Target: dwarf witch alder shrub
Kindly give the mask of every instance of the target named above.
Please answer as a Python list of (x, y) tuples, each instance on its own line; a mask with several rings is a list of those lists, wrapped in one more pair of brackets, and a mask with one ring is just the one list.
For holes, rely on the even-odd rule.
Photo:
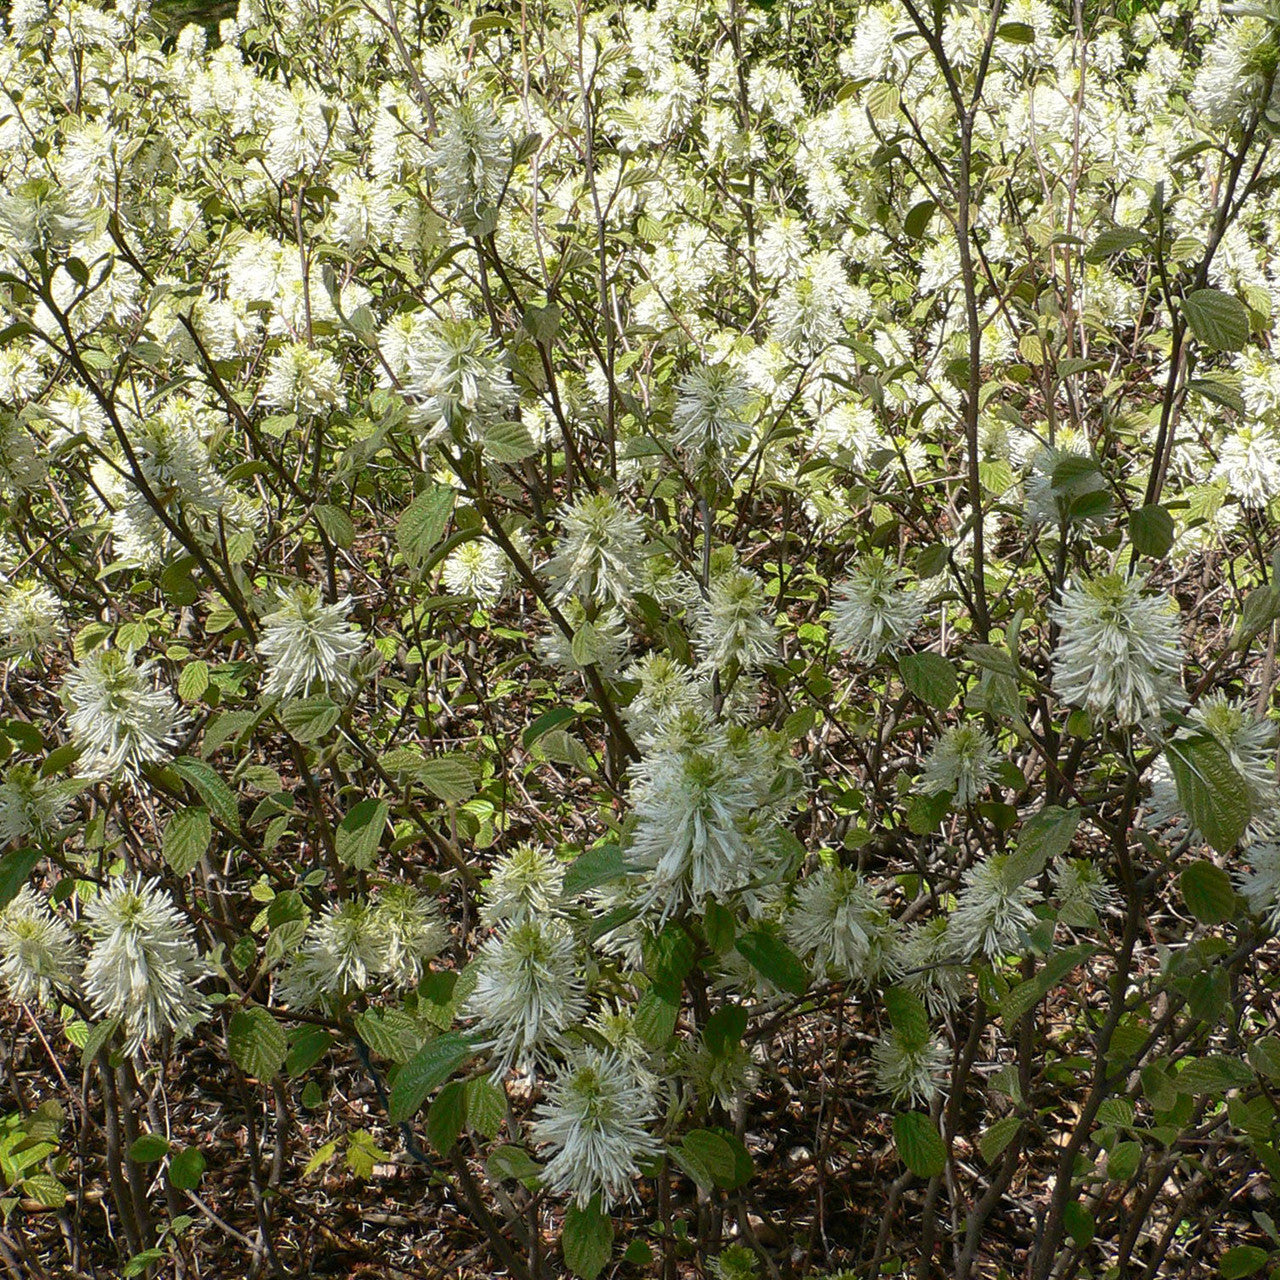
[[(341, 1154), (356, 1179), (393, 1159), (431, 1178), (397, 1207), (425, 1232), (443, 1195), (467, 1212), (492, 1268), (529, 1280), (558, 1273), (860, 1274), (1249, 1275), (1280, 1255), (1266, 1200), (1279, 1173), (1274, 929), (1280, 921), (1280, 804), (1274, 719), (1280, 516), (1280, 167), (1280, 11), (1273, 6), (840, 3), (452, 6), (243, 2), (216, 30), (167, 27), (141, 4), (15, 2), (0, 53), (0, 638), (2, 642), (0, 960), (15, 1039), (48, 1077), (0, 1131), (9, 1265), (189, 1275), (212, 1247), (225, 1274), (295, 1274), (307, 1180)], [(209, 1110), (245, 1135), (234, 1168), (208, 1133)], [(374, 1111), (358, 1128), (338, 1083), (365, 1085)]]

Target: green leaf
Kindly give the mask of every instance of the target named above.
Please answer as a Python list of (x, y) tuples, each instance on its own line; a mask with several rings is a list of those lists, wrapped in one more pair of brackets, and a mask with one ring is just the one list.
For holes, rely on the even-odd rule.
[(355, 537), (355, 527), (349, 515), (338, 507), (327, 504), (319, 504), (312, 510), (317, 523), (330, 540), (340, 548), (348, 549), (353, 545)]
[(420, 493), (401, 515), (396, 529), (397, 545), (406, 562), (413, 568), (419, 568), (424, 563), (433, 548), (441, 539), (452, 512), (455, 500), (455, 490), (442, 486), (435, 486)]
[(505, 1092), (487, 1076), (481, 1076), (466, 1082), (466, 1120), (470, 1128), (491, 1140), (498, 1134), (507, 1115), (507, 1102)]
[(1272, 1035), (1258, 1039), (1252, 1040), (1247, 1050), (1249, 1062), (1261, 1074), (1274, 1081), (1280, 1081), (1280, 1038)]
[(937, 207), (935, 202), (929, 198), (918, 202), (910, 208), (905, 217), (903, 225), (905, 233), (910, 239), (917, 240), (923, 237)]
[(292, 1034), (290, 1047), (285, 1060), (285, 1069), (291, 1079), (296, 1079), (302, 1075), (319, 1061), (329, 1049), (333, 1041), (333, 1035), (325, 1028), (305, 1023)]
[(1116, 253), (1122, 252), (1143, 242), (1144, 238), (1143, 233), (1127, 228), (1110, 228), (1099, 233), (1090, 247), (1086, 250), (1085, 258), (1088, 263), (1097, 264)]
[(342, 707), (324, 695), (311, 698), (295, 699), (284, 704), (280, 710), (280, 719), (286, 729), (297, 741), (307, 743), (320, 739), (341, 720)]
[(1047, 805), (1024, 821), (1018, 834), (1016, 851), (1007, 858), (1003, 871), (1006, 883), (1011, 887), (1016, 887), (1040, 876), (1048, 862), (1069, 851), (1083, 811), (1078, 808), (1066, 809), (1053, 805)]
[(175, 1154), (170, 1162), (167, 1174), (170, 1184), (179, 1191), (195, 1191), (206, 1167), (206, 1159), (197, 1147), (187, 1147)]
[(1218, 378), (1212, 379), (1193, 379), (1188, 380), (1187, 387), (1213, 402), (1230, 409), (1243, 416), (1248, 410), (1239, 387)]
[(176, 875), (184, 876), (196, 866), (209, 847), (212, 837), (212, 827), (208, 812), (204, 807), (189, 807), (178, 811), (167, 822), (162, 837), (162, 853), (166, 863)]
[(686, 1168), (697, 1170), (700, 1177), (694, 1179), (709, 1178), (712, 1185), (731, 1190), (742, 1185), (752, 1176), (753, 1168), (749, 1154), (736, 1137), (724, 1129), (698, 1129), (687, 1134), (678, 1148), (689, 1162)]
[(1179, 878), (1179, 886), (1188, 908), (1196, 919), (1207, 925), (1218, 924), (1233, 918), (1240, 904), (1240, 900), (1233, 887), (1228, 873), (1207, 860), (1200, 860), (1184, 869)]
[(899, 672), (908, 690), (927, 705), (938, 711), (944, 711), (948, 709), (959, 691), (959, 681), (954, 665), (941, 655), (929, 652), (902, 655), (898, 662)]
[(201, 660), (194, 660), (184, 666), (178, 679), (177, 690), (179, 698), (184, 702), (195, 702), (208, 690), (210, 681), (208, 664)]
[(240, 828), (239, 814), (235, 794), (215, 770), (203, 761), (184, 756), (172, 761), (170, 767), (192, 786), (211, 812), (226, 826), (239, 834)]
[(233, 1060), (245, 1074), (264, 1082), (273, 1078), (284, 1064), (287, 1053), (287, 1039), (283, 1028), (267, 1009), (260, 1005), (237, 1010), (230, 1018), (227, 1034), (228, 1049)]
[(41, 857), (39, 850), (32, 848), (21, 848), (9, 852), (0, 857), (0, 909), (8, 905), (26, 884), (31, 872)]
[(1249, 796), (1244, 780), (1234, 767), (1225, 749), (1210, 736), (1171, 741), (1167, 747), (1167, 755), (1175, 780), (1179, 802), (1193, 824), (1216, 851), (1224, 854), (1231, 851), (1244, 833), (1251, 815)]
[(666, 1045), (674, 1033), (679, 1013), (678, 1001), (651, 987), (641, 998), (636, 1007), (633, 1025), (637, 1036), (646, 1044), (655, 1049)]
[(1076, 967), (1095, 954), (1098, 948), (1092, 944), (1078, 944), (1051, 954), (1038, 972), (1031, 978), (1020, 983), (1009, 992), (1000, 1003), (999, 1010), (1002, 1020), (1008, 1028), (1032, 1008)]
[(142, 1275), (152, 1266), (165, 1258), (165, 1251), (159, 1248), (149, 1248), (131, 1257), (126, 1263), (121, 1273), (125, 1280), (130, 1280), (134, 1277)]
[(597, 1193), (585, 1208), (571, 1202), (566, 1211), (561, 1243), (566, 1264), (573, 1275), (585, 1280), (593, 1280), (604, 1268), (611, 1257), (614, 1234), (613, 1221), (600, 1209), (600, 1198)]
[(623, 856), (619, 844), (610, 842), (582, 852), (565, 871), (562, 892), (566, 899), (575, 897), (591, 889), (623, 879), (632, 869)]
[(553, 708), (538, 716), (522, 733), (522, 744), (526, 750), (531, 748), (538, 739), (553, 728), (560, 727), (577, 717), (578, 713), (571, 707), (562, 706)]
[(741, 1043), (746, 1030), (748, 1019), (747, 1010), (738, 1004), (725, 1004), (713, 1012), (707, 1020), (702, 1032), (704, 1041), (713, 1055), (723, 1057), (732, 1049)]
[(893, 1122), (894, 1143), (899, 1156), (910, 1171), (919, 1177), (930, 1178), (941, 1175), (946, 1166), (946, 1148), (935, 1124), (927, 1114), (915, 1112), (897, 1114)]
[(1214, 351), (1229, 352), (1241, 350), (1249, 341), (1250, 323), (1247, 309), (1234, 295), (1212, 288), (1194, 290), (1183, 298), (1182, 307), (1192, 331), (1200, 342)]
[(338, 827), (335, 836), (336, 850), (341, 863), (365, 871), (374, 865), (390, 811), (389, 805), (385, 800), (367, 799), (355, 805)]
[(462, 803), (474, 793), (476, 786), (476, 765), (456, 754), (425, 759), (414, 772), (419, 781), (441, 800), (448, 804)]
[(1268, 1262), (1270, 1255), (1268, 1251), (1256, 1246), (1240, 1245), (1229, 1249), (1220, 1259), (1219, 1270), (1224, 1280), (1239, 1280), (1258, 1271)]
[(154, 1163), (162, 1159), (169, 1151), (170, 1145), (167, 1139), (158, 1134), (148, 1133), (142, 1135), (131, 1144), (128, 1151), (128, 1158), (138, 1164)]
[(1132, 512), (1129, 521), (1130, 535), (1135, 549), (1141, 554), (1156, 559), (1164, 558), (1172, 547), (1175, 535), (1174, 521), (1167, 509), (1157, 504), (1148, 504)]
[(470, 1039), (454, 1032), (448, 1032), (431, 1040), (408, 1062), (396, 1072), (391, 1088), (388, 1111), (390, 1121), (397, 1124), (410, 1118), (418, 1109), (429, 1093), (448, 1078), (456, 1068), (476, 1052)]
[(1063, 1220), (1067, 1233), (1077, 1248), (1084, 1249), (1093, 1241), (1095, 1230), (1094, 1216), (1077, 1201), (1071, 1201), (1064, 1207)]
[(899, 1039), (907, 1048), (922, 1048), (929, 1041), (930, 1027), (927, 1010), (919, 996), (905, 988), (896, 986), (886, 989), (883, 997), (890, 1021)]
[(998, 38), (1011, 43), (1028, 45), (1034, 43), (1035, 37), (1035, 31), (1030, 25), (1019, 22), (1004, 22), (998, 27), (996, 33)]
[(1221, 1055), (1210, 1055), (1205, 1057), (1184, 1060), (1180, 1070), (1173, 1076), (1172, 1082), (1179, 1093), (1195, 1095), (1220, 1096), (1230, 1090), (1246, 1087), (1254, 1081), (1253, 1073), (1246, 1064), (1234, 1058)]
[(992, 1123), (978, 1138), (978, 1147), (984, 1161), (992, 1165), (1013, 1139), (1020, 1127), (1022, 1122), (1018, 1116), (1006, 1116)]
[(1122, 1141), (1111, 1147), (1107, 1154), (1107, 1175), (1109, 1179), (1119, 1182), (1126, 1182), (1136, 1174), (1142, 1150), (1141, 1143), (1136, 1141)]
[(541, 1168), (523, 1147), (512, 1145), (503, 1145), (498, 1147), (491, 1153), (486, 1162), (486, 1172), (493, 1181), (516, 1180), (528, 1185), (536, 1180), (541, 1172)]
[(501, 463), (515, 463), (537, 452), (539, 447), (523, 423), (511, 421), (499, 421), (486, 426), (483, 432), (483, 452), (490, 461)]
[(67, 1190), (57, 1178), (45, 1173), (35, 1173), (23, 1179), (22, 1186), (25, 1193), (40, 1204), (51, 1209), (61, 1209), (66, 1202)]
[(447, 1156), (461, 1133), (467, 1117), (467, 1082), (455, 1080), (444, 1085), (430, 1106), (425, 1127), (428, 1139), (440, 1155)]
[(796, 995), (803, 995), (808, 991), (810, 975), (805, 965), (783, 941), (767, 930), (758, 929), (737, 937), (734, 948), (764, 977), (776, 987)]
[(909, 830), (918, 835), (928, 835), (934, 833), (951, 810), (952, 792), (944, 792), (932, 795), (916, 794), (907, 801), (906, 822)]

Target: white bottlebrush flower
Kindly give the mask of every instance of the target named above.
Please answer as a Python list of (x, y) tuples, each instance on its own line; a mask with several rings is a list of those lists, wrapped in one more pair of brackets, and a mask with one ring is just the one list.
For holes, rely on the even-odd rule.
[(7, 638), (7, 643), (23, 655), (30, 655), (57, 641), (66, 629), (61, 601), (51, 589), (34, 579), (24, 579), (5, 586), (0, 593), (0, 634)]
[(341, 398), (342, 372), (335, 358), (324, 350), (299, 342), (290, 342), (271, 355), (261, 389), (261, 397), (264, 404), (284, 411), (302, 414), (318, 414), (338, 404)]
[(640, 520), (624, 508), (615, 497), (602, 493), (584, 495), (560, 514), (561, 535), (556, 554), (545, 566), (546, 575), (557, 588), (557, 602), (563, 602), (575, 594), (585, 601), (625, 603), (631, 596), (642, 561), (643, 534)]
[(1224, 481), (1230, 494), (1234, 495), (1244, 506), (1264, 508), (1280, 493), (1280, 437), (1273, 428), (1263, 425), (1243, 424), (1223, 441), (1218, 452), (1218, 460), (1211, 473), (1210, 479)]
[(1274, 932), (1280, 929), (1280, 843), (1266, 842), (1252, 845), (1245, 853), (1248, 870), (1238, 877), (1238, 886), (1251, 911), (1262, 918), (1266, 928)]
[(994, 854), (978, 862), (964, 873), (956, 908), (948, 920), (948, 936), (959, 957), (965, 960), (980, 955), (994, 957), (1020, 951), (1023, 946), (1023, 935), (1036, 926), (1037, 918), (1031, 906), (1041, 897), (1033, 886), (1024, 883), (1014, 884), (1006, 872), (1007, 855)]
[(447, 943), (449, 934), (434, 900), (412, 886), (394, 884), (383, 887), (374, 908), (374, 928), (382, 931), (387, 945), (383, 970), (394, 986), (400, 989), (416, 987), (426, 971), (427, 962), (434, 958)]
[(542, 661), (561, 671), (581, 671), (593, 665), (605, 679), (612, 679), (619, 673), (631, 643), (631, 634), (621, 609), (611, 606), (600, 610), (590, 619), (581, 601), (575, 597), (560, 605), (562, 614), (572, 630), (571, 636), (566, 636), (558, 625), (553, 625), (548, 632), (536, 641), (535, 650)]
[(614, 1052), (587, 1048), (574, 1055), (546, 1086), (546, 1099), (536, 1107), (532, 1133), (533, 1141), (554, 1151), (543, 1170), (543, 1183), (555, 1193), (568, 1195), (581, 1207), (599, 1193), (605, 1211), (617, 1199), (632, 1195), (632, 1181), (639, 1173), (641, 1163), (656, 1159), (661, 1147), (647, 1129), (655, 1119), (655, 1105), (651, 1091), (624, 1058)]
[(404, 392), (412, 400), (411, 419), (429, 433), (453, 427), (467, 416), (475, 421), (478, 439), (485, 423), (507, 417), (514, 410), (515, 390), (501, 347), (492, 337), (486, 325), (477, 319), (441, 318), (410, 337), (403, 352), (401, 381)]
[(931, 1015), (938, 1016), (956, 1009), (971, 987), (967, 969), (955, 962), (955, 948), (950, 939), (947, 917), (936, 917), (918, 924), (902, 937), (896, 959), (896, 967), (901, 984), (922, 999)]
[(266, 96), (270, 125), (263, 144), (264, 164), (273, 179), (279, 181), (317, 166), (329, 141), (330, 128), (326, 113), (327, 103), (319, 93), (301, 78), (288, 87), (271, 86)]
[(391, 930), (383, 914), (367, 902), (350, 900), (327, 906), (322, 914), (309, 925), (296, 955), (279, 980), (278, 993), (291, 1006), (305, 1008), (327, 1001), (341, 1002), (366, 991), (372, 982), (387, 970), (391, 946)]
[(832, 605), (831, 638), (837, 648), (851, 651), (860, 662), (871, 662), (886, 651), (895, 652), (918, 626), (925, 609), (925, 594), (916, 587), (904, 587), (909, 575), (877, 553), (861, 557), (850, 575), (837, 586)]
[(963, 807), (975, 802), (995, 780), (1001, 757), (990, 737), (979, 724), (968, 722), (948, 728), (934, 744), (927, 757), (919, 781), (920, 790), (926, 794), (953, 793), (957, 805)]
[(727, 1112), (731, 1112), (740, 1099), (754, 1090), (759, 1073), (750, 1048), (740, 1041), (725, 1044), (720, 1052), (713, 1052), (701, 1038), (684, 1044), (681, 1051), (679, 1073), (691, 1099), (696, 1105), (707, 1106), (714, 1100)]
[(1058, 857), (1053, 863), (1051, 873), (1059, 920), (1068, 927), (1079, 928), (1097, 927), (1097, 912), (1115, 907), (1119, 902), (1119, 896), (1095, 864), (1087, 859)]
[(626, 680), (638, 682), (641, 687), (624, 712), (629, 727), (633, 733), (644, 737), (658, 732), (675, 717), (695, 709), (700, 705), (701, 697), (691, 669), (664, 654), (650, 653), (631, 665), (625, 673)]
[(136, 665), (131, 656), (112, 649), (99, 649), (89, 654), (67, 675), (62, 694), (70, 709), (68, 725), (75, 742), (82, 748), (78, 768), (84, 776), (109, 777), (121, 772), (134, 777), (143, 764), (165, 760), (176, 745), (187, 718), (170, 691), (157, 687), (155, 661), (148, 660)]
[(505, 592), (511, 576), (511, 563), (500, 547), (486, 539), (478, 538), (463, 543), (455, 548), (445, 559), (442, 572), (443, 583), (451, 594), (472, 597), (483, 606), (491, 606), (499, 602)]
[(1272, 721), (1258, 717), (1244, 701), (1231, 698), (1222, 693), (1211, 693), (1187, 713), (1191, 724), (1216, 740), (1225, 751), (1234, 767), (1244, 780), (1249, 796), (1251, 815), (1250, 832), (1254, 835), (1280, 830), (1280, 784), (1276, 771), (1276, 726)]
[(433, 172), (435, 188), (442, 205), (466, 227), (473, 225), (484, 211), (496, 205), (508, 176), (512, 152), (505, 131), (491, 107), (481, 102), (464, 102), (455, 107), (446, 107), (438, 112), (439, 128), (435, 143), (426, 160), (427, 167)]
[(947, 1048), (933, 1036), (921, 1042), (904, 1038), (895, 1031), (891, 1031), (878, 1038), (872, 1050), (872, 1056), (876, 1085), (882, 1091), (890, 1095), (896, 1103), (911, 1103), (927, 1106), (937, 1094), (949, 1061)]
[(208, 1001), (194, 986), (210, 972), (197, 951), (190, 923), (161, 889), (158, 878), (145, 881), (139, 876), (116, 878), (87, 905), (86, 914), (91, 945), (84, 972), (84, 988), (96, 1016), (119, 1019), (129, 1050), (169, 1032), (180, 1038), (211, 1013)]
[(815, 977), (820, 981), (832, 976), (845, 981), (865, 981), (875, 939), (887, 929), (888, 913), (872, 887), (868, 885), (854, 868), (833, 868), (823, 867), (800, 882), (796, 889), (796, 899), (785, 925), (787, 940), (799, 955), (808, 958)]
[(1277, 39), (1280, 29), (1274, 21), (1258, 16), (1246, 16), (1225, 26), (1215, 37), (1204, 54), (1190, 97), (1192, 108), (1202, 114), (1211, 126), (1230, 128), (1241, 124), (1251, 111), (1265, 108), (1268, 89), (1275, 93), (1276, 66), (1280, 53), (1277, 49)]
[(22, 418), (0, 410), (0, 491), (19, 493), (36, 488), (44, 481), (48, 469), (45, 451), (36, 441)]
[(572, 933), (563, 921), (550, 917), (528, 919), (508, 927), (484, 942), (475, 961), (478, 975), (476, 987), (467, 1004), (467, 1012), (478, 1019), (478, 1030), (485, 1039), (485, 1047), (492, 1050), (500, 1069), (530, 1070), (551, 1051), (562, 1047), (567, 1030), (582, 1021), (587, 1009), (583, 970)]
[(42, 778), (33, 767), (18, 763), (10, 768), (0, 788), (0, 842), (8, 844), (48, 838), (62, 825), (68, 805), (66, 786), (52, 779)]
[(257, 651), (266, 661), (267, 677), (263, 686), (263, 696), (284, 698), (318, 689), (343, 699), (355, 689), (351, 667), (365, 640), (360, 629), (346, 619), (352, 605), (349, 596), (332, 605), (324, 604), (319, 590), (308, 585), (298, 585), (283, 594), (278, 608), (263, 619)]
[(734, 661), (744, 671), (756, 668), (776, 655), (776, 630), (769, 617), (762, 583), (755, 574), (744, 568), (732, 567), (714, 576), (709, 586), (707, 599), (699, 601), (695, 609), (694, 645), (705, 671), (723, 671)]
[(484, 883), (480, 915), (486, 925), (494, 927), (503, 922), (517, 923), (545, 916), (553, 910), (561, 897), (564, 875), (564, 865), (551, 850), (532, 843), (522, 843), (498, 859), (488, 880)]
[(35, 1002), (49, 1008), (56, 992), (73, 988), (80, 967), (74, 938), (70, 929), (29, 886), (24, 886), (0, 914), (0, 974), (11, 998), (15, 1003)]
[(751, 836), (752, 816), (757, 804), (757, 783), (719, 735), (709, 735), (704, 743), (679, 746), (656, 744), (635, 769), (631, 797), (637, 822), (628, 859), (646, 871), (646, 903), (661, 906), (663, 921), (686, 899), (699, 911), (707, 897), (723, 902), (750, 883), (762, 870)]
[(1111, 573), (1072, 582), (1049, 612), (1062, 631), (1052, 659), (1054, 691), (1067, 703), (1084, 707), (1099, 717), (1113, 716), (1122, 725), (1145, 723), (1157, 726), (1162, 711), (1185, 702), (1180, 683), (1181, 651), (1177, 608), (1170, 599), (1145, 595), (1143, 577)]
[(679, 381), (671, 425), (676, 444), (695, 460), (732, 462), (750, 432), (750, 408), (754, 395), (745, 380), (729, 364), (722, 363), (697, 366)]

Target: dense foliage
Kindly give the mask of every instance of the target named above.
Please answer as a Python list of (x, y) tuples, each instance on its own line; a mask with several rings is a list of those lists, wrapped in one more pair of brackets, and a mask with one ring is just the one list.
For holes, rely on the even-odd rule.
[[(1274, 704), (1280, 589), (1280, 368), (1272, 300), (1280, 286), (1280, 9), (1175, 0), (1152, 7), (662, 0), (652, 7), (534, 0), (475, 11), (400, 2), (242, 4), (217, 30), (165, 27), (140, 3), (14, 1), (0, 58), (0, 638), (3, 642), (0, 961), (15, 1061), (40, 1063), (37, 1093), (5, 1095), (2, 1256), (30, 1274), (303, 1274), (298, 1218), (333, 1168), (365, 1180), (398, 1162), (423, 1176), (396, 1206), (411, 1232), (457, 1202), (483, 1243), (458, 1272), (755, 1275), (1015, 1270), (1034, 1279), (1260, 1271), (1280, 1259), (1278, 1227), (1262, 1206), (1280, 1172), (1274, 930), (1280, 923), (1280, 808)], [(210, 1135), (226, 1124), (243, 1133), (233, 1162)]]

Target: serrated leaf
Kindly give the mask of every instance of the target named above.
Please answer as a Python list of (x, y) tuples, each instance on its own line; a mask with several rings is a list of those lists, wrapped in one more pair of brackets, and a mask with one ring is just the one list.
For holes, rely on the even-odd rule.
[(1088, 263), (1096, 264), (1117, 253), (1122, 252), (1143, 242), (1144, 238), (1143, 233), (1127, 228), (1110, 228), (1099, 233), (1090, 247), (1086, 250), (1085, 258)]
[(1239, 387), (1219, 379), (1189, 379), (1187, 385), (1189, 389), (1222, 406), (1230, 409), (1243, 416), (1248, 410)]
[(1231, 919), (1240, 905), (1240, 900), (1233, 887), (1228, 873), (1207, 860), (1200, 860), (1184, 869), (1179, 878), (1179, 887), (1189, 910), (1202, 924), (1213, 925)]
[(1249, 795), (1245, 782), (1233, 765), (1225, 749), (1212, 737), (1200, 736), (1169, 742), (1166, 753), (1175, 781), (1179, 802), (1194, 826), (1217, 852), (1225, 854), (1231, 851), (1245, 832), (1251, 815)]
[(436, 757), (424, 760), (416, 770), (416, 778), (441, 800), (449, 804), (460, 804), (474, 793), (476, 786), (476, 765), (456, 755)]
[(177, 683), (177, 694), (183, 702), (193, 702), (201, 698), (208, 688), (210, 681), (208, 664), (201, 660), (194, 660), (184, 665)]
[(1020, 1127), (1022, 1122), (1018, 1116), (1006, 1116), (992, 1123), (978, 1138), (978, 1147), (983, 1159), (988, 1165), (993, 1164), (1013, 1139)]
[(597, 1193), (584, 1208), (572, 1201), (567, 1208), (561, 1242), (566, 1264), (571, 1272), (583, 1280), (594, 1280), (611, 1258), (614, 1233), (613, 1221), (600, 1209), (600, 1198)]
[(1266, 1265), (1271, 1255), (1268, 1251), (1256, 1246), (1248, 1245), (1234, 1246), (1225, 1252), (1219, 1262), (1219, 1271), (1224, 1280), (1239, 1280), (1256, 1272)]
[(207, 809), (200, 807), (189, 807), (178, 811), (167, 821), (162, 837), (162, 852), (165, 862), (176, 875), (185, 876), (197, 865), (207, 850), (212, 840), (212, 826)]
[(895, 1148), (906, 1167), (918, 1177), (931, 1178), (941, 1175), (946, 1166), (946, 1148), (934, 1122), (927, 1114), (915, 1112), (897, 1114), (893, 1122), (893, 1129)]
[(337, 1149), (337, 1140), (332, 1140), (324, 1144), (313, 1153), (303, 1170), (303, 1177), (308, 1176), (332, 1159)]
[(929, 652), (902, 655), (898, 662), (899, 672), (908, 690), (927, 705), (940, 712), (948, 709), (959, 691), (959, 682), (955, 666), (941, 655)]
[(447, 1032), (429, 1041), (413, 1058), (397, 1071), (391, 1087), (388, 1111), (390, 1122), (397, 1123), (409, 1119), (418, 1109), (431, 1091), (446, 1080), (456, 1068), (473, 1055), (475, 1051), (471, 1040), (456, 1032)]
[(343, 549), (348, 549), (353, 545), (355, 537), (355, 527), (349, 515), (340, 508), (327, 504), (319, 504), (313, 510), (313, 514), (319, 526), (334, 544)]
[(131, 1144), (128, 1150), (128, 1158), (136, 1163), (144, 1164), (157, 1162), (167, 1154), (170, 1148), (169, 1140), (158, 1134), (149, 1133), (142, 1135)]
[(1124, 1141), (1118, 1143), (1107, 1152), (1107, 1177), (1118, 1182), (1126, 1182), (1136, 1174), (1142, 1151), (1141, 1143), (1134, 1141)]
[(913, 205), (904, 218), (903, 226), (905, 234), (911, 239), (917, 240), (922, 238), (937, 207), (935, 202), (929, 198), (920, 201)]
[(285, 1060), (285, 1069), (291, 1079), (296, 1079), (302, 1075), (319, 1061), (329, 1049), (333, 1041), (333, 1035), (325, 1028), (309, 1024), (305, 1024), (296, 1029), (291, 1037), (291, 1044)]
[(64, 1206), (67, 1196), (67, 1189), (57, 1178), (45, 1173), (35, 1173), (23, 1179), (22, 1187), (27, 1196), (49, 1209), (60, 1209)]
[(626, 861), (618, 843), (608, 843), (585, 851), (569, 865), (564, 876), (562, 892), (566, 899), (575, 897), (601, 885), (623, 880), (632, 868)]
[(636, 1035), (647, 1045), (655, 1049), (666, 1045), (674, 1033), (679, 1013), (679, 1002), (652, 988), (641, 997), (636, 1007), (633, 1024)]
[(183, 756), (172, 761), (170, 767), (192, 786), (214, 816), (233, 831), (240, 833), (240, 823), (236, 798), (233, 791), (213, 768), (203, 761)]
[(206, 1167), (206, 1159), (197, 1147), (187, 1147), (174, 1155), (170, 1162), (167, 1173), (168, 1180), (175, 1189), (182, 1191), (195, 1191)]
[(886, 989), (883, 997), (890, 1022), (900, 1042), (907, 1048), (921, 1048), (929, 1041), (930, 1027), (927, 1010), (922, 1000), (913, 992), (904, 987), (894, 986)]
[(512, 421), (499, 421), (486, 426), (483, 431), (483, 452), (489, 460), (500, 463), (516, 463), (537, 452), (539, 447), (523, 423)]
[(735, 948), (757, 971), (777, 988), (798, 995), (804, 995), (808, 990), (810, 978), (808, 969), (784, 941), (766, 929), (757, 929), (738, 937), (735, 942)]
[(512, 1145), (503, 1145), (498, 1147), (491, 1153), (486, 1162), (486, 1171), (491, 1179), (498, 1181), (509, 1179), (519, 1181), (527, 1185), (537, 1179), (541, 1172), (541, 1167), (523, 1147)]
[(32, 848), (22, 848), (8, 852), (0, 858), (0, 909), (8, 905), (17, 895), (26, 884), (33, 869), (42, 856), (39, 850)]
[(1182, 299), (1182, 309), (1196, 338), (1212, 350), (1222, 352), (1239, 351), (1248, 343), (1250, 324), (1247, 308), (1234, 295), (1212, 288), (1194, 290)]
[(1179, 1093), (1198, 1095), (1219, 1096), (1232, 1089), (1247, 1087), (1254, 1079), (1253, 1073), (1246, 1064), (1236, 1059), (1222, 1055), (1210, 1055), (1205, 1057), (1185, 1060), (1181, 1068), (1173, 1077), (1173, 1084)]
[(1175, 526), (1172, 516), (1165, 508), (1157, 504), (1148, 504), (1134, 511), (1129, 518), (1130, 535), (1135, 549), (1141, 554), (1156, 559), (1164, 558), (1172, 547), (1175, 535)]
[(1077, 1201), (1071, 1201), (1064, 1207), (1063, 1220), (1067, 1233), (1077, 1248), (1084, 1249), (1093, 1241), (1095, 1230), (1094, 1216)]
[(406, 562), (412, 567), (419, 568), (442, 537), (452, 512), (456, 496), (454, 489), (436, 486), (425, 490), (414, 499), (401, 515), (396, 529), (397, 545)]
[(1249, 1062), (1260, 1073), (1275, 1081), (1280, 1081), (1280, 1039), (1272, 1035), (1251, 1041), (1247, 1050)]
[(1018, 835), (1016, 850), (1006, 860), (1003, 870), (1004, 881), (1012, 888), (1038, 877), (1050, 861), (1065, 854), (1070, 848), (1083, 811), (1078, 808), (1065, 809), (1054, 805), (1047, 805), (1024, 821)]
[(330, 731), (341, 719), (342, 707), (326, 696), (290, 700), (282, 706), (279, 713), (281, 721), (286, 729), (297, 741), (307, 743), (317, 741)]
[(467, 1117), (467, 1082), (454, 1080), (444, 1085), (429, 1108), (425, 1127), (428, 1139), (439, 1154), (446, 1157), (461, 1133)]
[(268, 1010), (260, 1005), (239, 1009), (232, 1015), (228, 1025), (227, 1036), (228, 1049), (233, 1060), (245, 1074), (264, 1082), (270, 1080), (279, 1072), (285, 1061), (287, 1053), (287, 1039), (283, 1028)]
[(390, 811), (390, 805), (385, 800), (367, 799), (356, 804), (340, 823), (335, 834), (336, 851), (341, 862), (361, 870), (368, 870), (375, 862)]
[(506, 1116), (506, 1094), (487, 1076), (481, 1076), (467, 1082), (466, 1121), (470, 1128), (491, 1141), (499, 1133)]
[(746, 1030), (748, 1019), (747, 1010), (738, 1004), (725, 1004), (711, 1014), (702, 1030), (703, 1039), (712, 1054), (721, 1058), (741, 1043)]

